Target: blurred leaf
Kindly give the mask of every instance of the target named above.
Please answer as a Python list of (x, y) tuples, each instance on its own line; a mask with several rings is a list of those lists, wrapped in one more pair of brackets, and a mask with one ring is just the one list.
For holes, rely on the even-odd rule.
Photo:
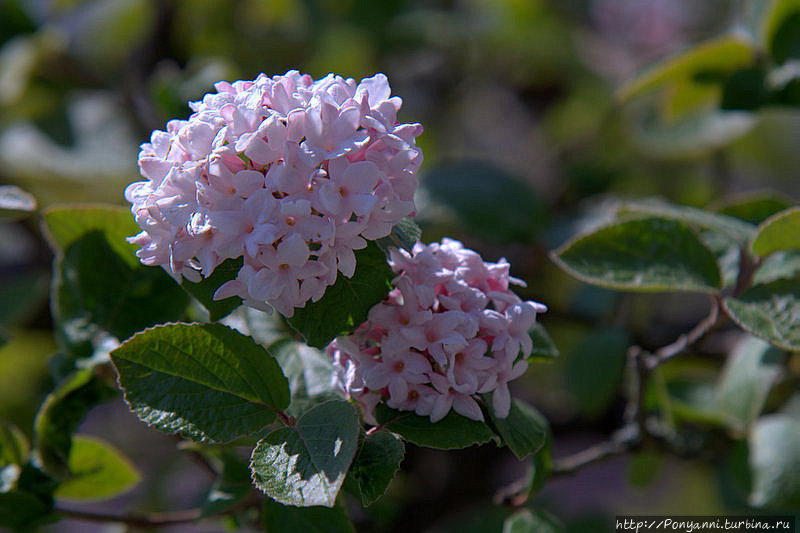
[(522, 460), (530, 455), (539, 452), (544, 446), (548, 438), (549, 425), (544, 417), (533, 407), (520, 399), (512, 399), (510, 411), (506, 418), (499, 418), (495, 416), (494, 411), (491, 407), (491, 402), (487, 402), (489, 406), (488, 410), (491, 421), (503, 441), (518, 459)]
[(750, 505), (761, 508), (795, 510), (800, 509), (800, 485), (797, 474), (800, 470), (800, 419), (784, 414), (774, 414), (760, 418), (754, 427), (749, 440), (750, 446), (750, 464), (752, 475), (752, 491), (750, 495)]
[(112, 397), (116, 392), (94, 377), (94, 369), (83, 369), (74, 372), (53, 390), (42, 403), (34, 423), (34, 447), (44, 471), (56, 479), (65, 479), (70, 475), (69, 460), (73, 439), (72, 435), (89, 410), (95, 405)]
[(392, 228), (390, 235), (377, 240), (376, 243), (387, 255), (391, 246), (396, 247), (411, 252), (415, 243), (421, 239), (422, 232), (419, 226), (409, 217), (405, 217), (396, 223)]
[(260, 440), (252, 453), (250, 466), (255, 486), (280, 503), (301, 507), (318, 506), (333, 507), (337, 496), (356, 451), (359, 429), (358, 417), (354, 407), (345, 401), (332, 400), (313, 407), (297, 420), (296, 425), (275, 430)]
[(800, 3), (795, 0), (776, 0), (767, 16), (766, 40), (768, 49), (774, 60), (780, 64), (790, 59), (800, 57)]
[(135, 254), (139, 246), (127, 242), (127, 238), (138, 234), (141, 230), (135, 222), (130, 210), (119, 206), (100, 204), (73, 204), (47, 207), (42, 213), (42, 230), (52, 249), (59, 254), (64, 254), (68, 248), (86, 234), (93, 233), (98, 231), (102, 233), (109, 246), (128, 266), (133, 267), (140, 265), (139, 261)]
[(384, 404), (379, 404), (376, 408), (375, 415), (378, 422), (382, 427), (400, 435), (404, 439), (420, 446), (442, 449), (449, 449), (462, 448), (487, 442), (493, 437), (493, 432), (486, 424), (469, 419), (452, 411), (436, 423), (432, 423), (429, 418), (417, 415), (413, 412), (393, 410)]
[(544, 360), (551, 360), (559, 357), (559, 352), (547, 331), (539, 322), (535, 322), (528, 333), (531, 337), (533, 345), (532, 353), (528, 356), (527, 361)]
[(694, 226), (723, 234), (738, 243), (745, 244), (755, 234), (756, 228), (752, 225), (733, 217), (693, 207), (673, 205), (659, 200), (645, 200), (620, 204), (619, 214), (628, 214), (656, 216), (681, 221)]
[(117, 450), (107, 443), (97, 438), (83, 435), (77, 435), (73, 438), (73, 442), (68, 461), (70, 475), (59, 485), (54, 494), (56, 498), (72, 501), (100, 501), (115, 497), (129, 490), (139, 482), (141, 476), (135, 467)]
[(476, 235), (503, 243), (518, 241), (529, 242), (543, 225), (546, 217), (544, 204), (526, 184), (503, 170), (485, 162), (473, 161), (452, 163), (441, 165), (427, 172), (421, 180), (420, 187), (429, 194), (433, 201), (453, 210), (461, 225)]
[(749, 64), (754, 60), (755, 52), (753, 42), (739, 35), (729, 34), (705, 42), (694, 46), (672, 57), (658, 63), (621, 87), (618, 91), (617, 96), (620, 100), (625, 101), (666, 85), (693, 78), (710, 73), (717, 75), (724, 75)]
[(797, 318), (800, 314), (800, 276), (790, 279), (780, 279), (772, 282), (751, 287), (738, 296), (726, 298), (724, 302), (724, 308), (737, 324), (747, 331), (768, 341), (779, 348), (796, 351), (800, 349), (800, 322)]
[(209, 313), (209, 320), (213, 322), (221, 319), (229, 314), (242, 303), (239, 297), (233, 296), (220, 300), (214, 300), (213, 295), (221, 285), (230, 280), (235, 279), (243, 263), (243, 257), (235, 258), (229, 258), (219, 264), (209, 276), (196, 283), (184, 278), (181, 279), (180, 286), (201, 303)]
[(280, 314), (267, 312), (247, 306), (242, 306), (239, 310), (243, 315), (246, 328), (248, 334), (253, 337), (256, 342), (267, 347), (278, 341), (286, 338), (290, 336), (290, 330)]
[(291, 339), (282, 339), (269, 346), (267, 351), (275, 358), (289, 382), (289, 388), (291, 392), (291, 401), (288, 413), (297, 416), (316, 404), (328, 399), (340, 398), (338, 391), (332, 384), (331, 377), (335, 371), (330, 359), (316, 349)]
[(35, 495), (25, 491), (17, 491), (0, 493), (0, 527), (6, 527), (13, 531), (25, 532), (36, 531), (43, 525), (59, 520), (57, 515), (52, 514), (52, 504), (43, 501)]
[(349, 475), (355, 481), (361, 501), (361, 505), (366, 507), (382, 496), (400, 468), (400, 464), (404, 456), (405, 450), (402, 440), (397, 436), (387, 431), (380, 431), (367, 434), (360, 444), (351, 469)]
[(607, 328), (593, 331), (581, 338), (565, 359), (565, 376), (567, 388), (577, 401), (583, 414), (590, 417), (598, 416), (605, 412), (618, 394), (626, 359), (626, 354), (629, 343), (629, 334), (620, 328)]
[(37, 206), (36, 200), (33, 196), (17, 186), (9, 185), (0, 185), (0, 219), (14, 219), (23, 217), (35, 211)]
[(49, 269), (35, 268), (27, 268), (5, 274), (0, 282), (0, 302), (4, 302), (0, 309), (0, 326), (10, 328), (24, 324), (33, 316), (42, 309), (44, 302), (48, 301), (50, 286), (50, 274)]
[(186, 295), (160, 267), (131, 266), (116, 253), (100, 231), (94, 231), (83, 235), (69, 245), (62, 257), (56, 260), (51, 305), (59, 339), (65, 351), (84, 357), (91, 355), (106, 331), (121, 341), (150, 325), (181, 319), (189, 301)]
[(201, 442), (225, 442), (254, 432), (270, 424), (275, 418), (275, 410), (285, 409), (289, 403), (288, 384), (277, 363), (264, 349), (249, 338), (221, 324), (171, 324), (152, 328), (135, 335), (110, 354), (119, 375), (119, 383), (125, 394), (125, 399), (132, 411), (146, 423), (166, 432), (176, 433)]
[(793, 203), (791, 198), (783, 194), (772, 191), (757, 191), (755, 192), (726, 199), (719, 203), (715, 206), (718, 213), (740, 219), (751, 224), (758, 225), (772, 215), (790, 207)]
[(0, 468), (10, 464), (18, 465), (22, 465), (26, 463), (30, 449), (30, 445), (26, 436), (17, 426), (0, 422)]
[(36, 27), (26, 12), (22, 7), (20, 0), (4, 0), (0, 5), (0, 44), (4, 43), (9, 39), (16, 35), (27, 33), (32, 33)]
[(330, 508), (317, 506), (313, 507), (293, 507), (268, 500), (264, 502), (263, 515), (263, 521), (264, 531), (285, 531), (309, 533), (354, 533), (355, 531), (344, 509), (341, 505)]
[(731, 110), (743, 110), (750, 111), (762, 106), (767, 101), (768, 95), (766, 83), (766, 71), (760, 67), (752, 67), (738, 70), (729, 76), (725, 81), (720, 105), (720, 109)]
[(203, 508), (202, 517), (218, 515), (228, 510), (239, 502), (249, 494), (253, 487), (251, 482), (249, 466), (243, 461), (231, 450), (222, 448), (219, 452), (220, 459), (222, 463), (222, 471), (215, 481), (208, 493)]
[(353, 278), (347, 278), (340, 274), (334, 285), (327, 288), (323, 297), (317, 302), (307, 302), (303, 308), (296, 308), (293, 317), (287, 319), (288, 323), (303, 336), (307, 344), (319, 349), (324, 349), (337, 335), (350, 333), (366, 320), (369, 309), (385, 298), (391, 288), (390, 282), (394, 275), (383, 252), (374, 242), (369, 242), (366, 248), (355, 251), (357, 263)]
[(747, 428), (760, 414), (771, 388), (782, 371), (783, 353), (765, 341), (747, 334), (736, 346), (726, 360), (717, 388), (716, 401), (717, 408), (741, 429)]
[(562, 522), (557, 518), (549, 513), (541, 509), (536, 509), (524, 508), (517, 511), (506, 519), (503, 525), (502, 533), (566, 533), (566, 528)]
[(765, 256), (776, 251), (800, 249), (800, 206), (796, 206), (771, 216), (760, 225), (751, 245), (753, 253), (759, 256)]
[(637, 488), (644, 488), (650, 485), (658, 475), (661, 470), (664, 463), (664, 454), (653, 450), (642, 450), (631, 455), (630, 461), (628, 465), (628, 479), (631, 485)]
[(0, 418), (13, 423), (20, 427), (30, 427), (42, 398), (40, 393), (50, 386), (48, 371), (48, 360), (57, 349), (51, 333), (46, 331), (17, 331), (0, 350)]
[(721, 284), (720, 274), (714, 254), (705, 247), (688, 225), (680, 221), (654, 217), (626, 221), (603, 227), (588, 234), (576, 237), (551, 253), (551, 258), (568, 273), (581, 280), (598, 286), (630, 291), (661, 291), (668, 290), (714, 292)]

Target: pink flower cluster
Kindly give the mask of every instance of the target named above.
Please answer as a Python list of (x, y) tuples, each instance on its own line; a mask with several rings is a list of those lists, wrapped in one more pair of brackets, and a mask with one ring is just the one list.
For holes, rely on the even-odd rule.
[(388, 236), (393, 224), (416, 211), (412, 198), (418, 184), (416, 174), (423, 158), (414, 138), (423, 131), (420, 124), (399, 124), (396, 118), (402, 100), (391, 96), (386, 76), (380, 73), (359, 83), (331, 74), (317, 81), (292, 70), (282, 76), (268, 77), (262, 74), (252, 81), (220, 82), (215, 85), (217, 92), (189, 105), (194, 112), (187, 120), (171, 120), (164, 131), (154, 131), (149, 142), (142, 144), (138, 164), (145, 180), (131, 184), (124, 192), (142, 232), (128, 240), (141, 246), (136, 255), (147, 265), (161, 265), (176, 278), (181, 275), (195, 282), (210, 274), (225, 258), (244, 258), (237, 277), (217, 288), (215, 299), (237, 295), (254, 307), (269, 309), (266, 302), (288, 317), (310, 299), (317, 301), (340, 273), (351, 278), (355, 268), (354, 250), (366, 247), (366, 241)]
[(411, 255), (403, 250), (393, 250), (390, 263), (397, 275), (387, 299), (371, 308), (366, 321), (351, 335), (338, 338), (326, 348), (337, 371), (333, 379), (345, 395), (358, 401), (367, 419), (374, 422), (374, 408), (382, 399), (394, 409), (414, 411), (436, 423), (451, 410), (475, 420), (483, 420), (483, 415), (474, 395), (493, 391), (493, 408), (495, 416), (505, 418), (511, 409), (508, 382), (522, 375), (528, 367), (525, 358), (532, 352), (532, 341), (528, 332), (535, 321), (536, 313), (545, 311), (547, 307), (535, 302), (522, 300), (509, 289), (509, 283), (524, 284), (509, 275), (509, 265), (503, 258), (497, 263), (484, 262), (479, 254), (462, 246), (457, 240), (443, 239), (441, 244), (416, 244)]

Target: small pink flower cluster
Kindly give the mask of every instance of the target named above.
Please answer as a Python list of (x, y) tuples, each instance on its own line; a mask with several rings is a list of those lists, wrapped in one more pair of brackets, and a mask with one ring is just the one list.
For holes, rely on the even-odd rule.
[(493, 410), (496, 417), (505, 418), (511, 409), (508, 382), (522, 375), (528, 367), (525, 358), (532, 352), (532, 341), (528, 332), (535, 321), (536, 313), (545, 311), (547, 307), (535, 302), (522, 300), (508, 288), (510, 283), (522, 285), (521, 281), (509, 276), (509, 265), (503, 258), (497, 263), (484, 262), (479, 254), (462, 246), (458, 241), (444, 238), (441, 244), (416, 244), (412, 253), (393, 250), (390, 264), (398, 275), (386, 300), (372, 307), (365, 322), (351, 335), (337, 338), (327, 349), (337, 371), (333, 379), (346, 396), (359, 402), (367, 419), (374, 422), (374, 408), (383, 398), (391, 408), (413, 411), (435, 422), (443, 418), (451, 409), (474, 420), (483, 420), (482, 411), (472, 395), (493, 392)]
[(269, 309), (265, 301), (287, 316), (310, 300), (318, 300), (340, 272), (350, 278), (355, 270), (354, 250), (366, 247), (366, 241), (388, 236), (393, 224), (416, 211), (412, 198), (418, 184), (416, 174), (423, 158), (414, 138), (422, 132), (422, 125), (397, 123), (400, 98), (391, 96), (387, 78), (381, 73), (357, 83), (331, 74), (317, 81), (292, 70), (282, 76), (268, 77), (262, 74), (252, 81), (220, 82), (215, 85), (217, 92), (189, 105), (194, 112), (187, 120), (171, 120), (164, 131), (153, 131), (150, 142), (142, 144), (138, 162), (144, 181), (131, 184), (124, 192), (142, 232), (128, 240), (142, 247), (136, 254), (145, 265), (161, 265), (174, 276), (197, 281), (210, 274), (225, 258), (244, 258), (237, 277), (217, 288), (215, 299), (237, 295), (254, 307)]

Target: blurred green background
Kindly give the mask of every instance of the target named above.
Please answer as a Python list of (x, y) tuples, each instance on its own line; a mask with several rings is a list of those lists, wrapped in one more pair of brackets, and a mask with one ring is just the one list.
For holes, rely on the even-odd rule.
[[(507, 257), (514, 275), (529, 283), (520, 295), (549, 305), (541, 319), (562, 354), (555, 363), (534, 364), (513, 390), (531, 401), (552, 421), (557, 457), (602, 440), (621, 423), (624, 352), (632, 342), (652, 349), (671, 341), (705, 315), (705, 298), (681, 295), (627, 295), (584, 286), (557, 270), (546, 254), (579, 230), (604, 220), (611, 198), (656, 196), (695, 207), (723, 206), (728, 198), (755, 191), (796, 199), (800, 193), (800, 114), (794, 104), (750, 106), (749, 92), (737, 102), (729, 73), (761, 67), (771, 33), (765, 18), (773, 1), (615, 0), (0, 0), (0, 184), (16, 184), (34, 195), (40, 207), (63, 202), (123, 202), (123, 188), (137, 178), (137, 146), (169, 119), (189, 116), (187, 101), (198, 100), (219, 80), (251, 79), (261, 72), (274, 76), (294, 68), (318, 78), (330, 72), (357, 79), (384, 71), (403, 102), (400, 120), (423, 123), (426, 132), (417, 140), (424, 150), (417, 218), (427, 242), (453, 236), (491, 260)], [(535, 501), (577, 532), (611, 530), (615, 514), (708, 514), (747, 510), (746, 449), (715, 453), (715, 434), (704, 429), (700, 408), (738, 334), (723, 328), (703, 345), (704, 358), (684, 358), (664, 367), (663, 376), (685, 403), (691, 424), (684, 458), (650, 451), (616, 458), (547, 482)], [(527, 465), (491, 445), (450, 453), (410, 449), (401, 474), (383, 500), (352, 515), (360, 531), (497, 531), (510, 510), (491, 502), (501, 489), (523, 476)], [(12, 340), (0, 350), (0, 417), (28, 431), (36, 409), (49, 386), (48, 361), (54, 350), (47, 304), (51, 257), (34, 218), (0, 222), (0, 327)], [(147, 476), (135, 492), (107, 504), (86, 505), (86, 509), (172, 509), (190, 506), (203, 496), (210, 482), (175, 450), (173, 439), (147, 430), (119, 400), (92, 410), (81, 431), (103, 436), (125, 451)], [(629, 82), (647, 67), (696, 43), (713, 41), (712, 70), (680, 66), (664, 80)], [(49, 531), (110, 531), (99, 526), (65, 521)], [(214, 523), (168, 531), (216, 531)], [(797, 51), (789, 46), (787, 65)]]

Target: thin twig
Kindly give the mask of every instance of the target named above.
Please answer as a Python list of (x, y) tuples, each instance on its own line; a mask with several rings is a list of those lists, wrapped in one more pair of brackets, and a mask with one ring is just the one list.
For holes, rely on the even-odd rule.
[(144, 514), (117, 515), (106, 513), (84, 511), (57, 507), (55, 511), (67, 519), (88, 521), (95, 522), (105, 522), (122, 523), (131, 526), (142, 528), (153, 528), (188, 523), (196, 521), (200, 519), (202, 515), (202, 510), (197, 508), (180, 511), (160, 513)]
[(699, 341), (713, 329), (717, 324), (720, 318), (720, 311), (721, 301), (717, 296), (711, 296), (712, 302), (708, 315), (689, 332), (680, 336), (672, 343), (656, 350), (651, 356), (647, 358), (647, 369), (651, 370), (678, 354), (684, 351)]
[(571, 455), (559, 458), (553, 460), (552, 475), (560, 475), (572, 473), (579, 469), (609, 457), (624, 453), (629, 450), (637, 444), (639, 440), (639, 432), (637, 427), (633, 425), (629, 425), (619, 431), (609, 440), (600, 442), (585, 449)]

